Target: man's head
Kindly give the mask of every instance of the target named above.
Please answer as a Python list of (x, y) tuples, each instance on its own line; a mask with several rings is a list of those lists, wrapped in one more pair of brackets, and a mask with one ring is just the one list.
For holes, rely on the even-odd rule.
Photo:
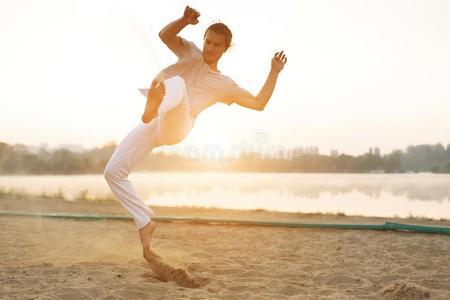
[(206, 63), (210, 63), (217, 62), (230, 46), (232, 38), (232, 34), (229, 28), (225, 24), (221, 23), (216, 23), (209, 26), (205, 32), (204, 37), (203, 52), (203, 56)]

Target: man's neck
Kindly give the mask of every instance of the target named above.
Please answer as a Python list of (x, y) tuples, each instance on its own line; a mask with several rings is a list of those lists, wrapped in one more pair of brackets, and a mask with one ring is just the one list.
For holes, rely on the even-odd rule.
[(218, 61), (215, 62), (207, 63), (209, 67), (212, 71), (219, 72), (217, 67), (218, 63)]

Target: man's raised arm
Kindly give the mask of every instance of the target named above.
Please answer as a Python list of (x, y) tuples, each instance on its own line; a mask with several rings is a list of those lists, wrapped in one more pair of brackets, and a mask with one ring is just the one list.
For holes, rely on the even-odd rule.
[(182, 17), (172, 22), (167, 25), (159, 32), (159, 36), (164, 43), (168, 48), (172, 50), (176, 49), (180, 47), (182, 43), (181, 38), (177, 35), (183, 28), (190, 24), (194, 25), (198, 23), (198, 18), (200, 15), (200, 13), (194, 9), (188, 6), (185, 7), (184, 13)]
[(256, 97), (249, 93), (244, 94), (239, 96), (235, 101), (235, 103), (241, 106), (252, 109), (262, 111), (265, 107), (270, 99), (273, 93), (279, 73), (280, 73), (287, 61), (287, 58), (283, 51), (275, 53), (272, 59), (271, 64), (271, 68), (268, 76), (263, 86), (260, 91)]

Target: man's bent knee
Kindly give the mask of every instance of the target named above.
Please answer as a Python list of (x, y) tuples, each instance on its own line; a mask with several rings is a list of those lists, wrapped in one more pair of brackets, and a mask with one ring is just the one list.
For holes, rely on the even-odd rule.
[(118, 178), (118, 174), (117, 170), (108, 163), (105, 167), (103, 174), (104, 177), (108, 182)]

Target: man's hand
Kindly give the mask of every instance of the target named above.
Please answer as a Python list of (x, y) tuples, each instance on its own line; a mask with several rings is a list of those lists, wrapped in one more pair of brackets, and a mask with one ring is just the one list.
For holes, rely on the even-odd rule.
[(199, 23), (198, 18), (200, 15), (200, 13), (196, 10), (188, 6), (186, 6), (182, 19), (189, 24), (190, 24), (194, 25)]
[(287, 58), (285, 54), (283, 52), (285, 51), (280, 51), (282, 52), (276, 52), (273, 58), (272, 59), (271, 64), (272, 70), (276, 71), (278, 74), (283, 68), (287, 61)]

